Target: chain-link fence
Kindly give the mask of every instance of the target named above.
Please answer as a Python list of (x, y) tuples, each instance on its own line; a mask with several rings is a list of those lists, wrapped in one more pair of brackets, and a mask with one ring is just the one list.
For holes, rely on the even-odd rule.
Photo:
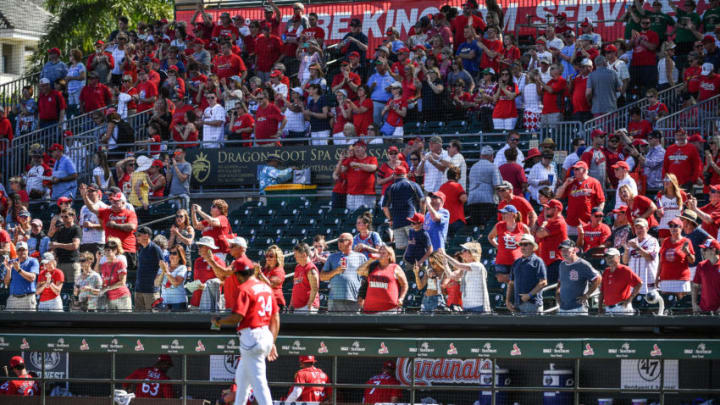
[[(296, 386), (313, 391), (314, 400), (335, 404), (384, 403), (466, 404), (543, 404), (548, 405), (593, 404), (712, 404), (720, 398), (720, 340), (554, 339), (467, 339), (287, 337), (278, 338), (279, 360), (268, 364), (267, 373), (274, 402), (283, 402)], [(7, 334), (0, 337), (0, 361), (7, 364), (11, 356), (21, 355), (29, 373), (35, 375), (33, 393), (45, 404), (65, 404), (71, 395), (73, 404), (111, 404), (118, 389), (138, 396), (132, 403), (185, 404), (214, 404), (229, 394), (239, 356), (238, 338), (231, 335), (200, 336), (124, 335), (33, 335)], [(0, 397), (0, 404), (26, 403), (18, 397)], [(297, 378), (298, 373), (316, 373), (311, 381)], [(299, 362), (301, 356), (314, 356), (314, 362)], [(311, 396), (303, 391), (297, 404)]]

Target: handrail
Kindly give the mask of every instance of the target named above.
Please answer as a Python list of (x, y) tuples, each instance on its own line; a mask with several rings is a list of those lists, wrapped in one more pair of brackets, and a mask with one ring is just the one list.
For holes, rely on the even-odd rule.
[(138, 227), (141, 226), (148, 226), (153, 224), (162, 222), (167, 221), (174, 218), (176, 214), (172, 214), (174, 215), (171, 215), (153, 220), (145, 223), (139, 224), (138, 223)]
[(0, 108), (6, 108), (15, 104), (21, 96), (22, 89), (27, 85), (33, 86), (33, 94), (37, 94), (36, 88), (40, 77), (40, 71), (32, 74), (24, 76), (9, 82), (4, 83), (0, 85)]
[[(720, 94), (719, 94), (690, 106), (663, 117), (658, 120), (655, 125), (655, 129), (661, 132), (665, 131), (664, 137), (668, 139), (672, 138), (672, 133), (668, 134), (667, 132), (673, 131), (679, 127), (686, 129), (691, 129), (701, 131), (704, 119), (717, 114), (718, 105), (720, 105)], [(709, 116), (700, 116), (705, 110)], [(695, 125), (687, 125), (691, 123)], [(698, 110), (695, 112), (692, 110)], [(699, 115), (693, 115), (697, 113)]]
[[(546, 309), (543, 310), (543, 314), (556, 312), (560, 309), (559, 303), (556, 303), (556, 305), (550, 308)], [(557, 283), (549, 285), (542, 289), (541, 293), (542, 295), (545, 291), (549, 291), (557, 288)], [(588, 301), (593, 298), (597, 297), (600, 293), (599, 289), (596, 289), (593, 293), (588, 296)]]

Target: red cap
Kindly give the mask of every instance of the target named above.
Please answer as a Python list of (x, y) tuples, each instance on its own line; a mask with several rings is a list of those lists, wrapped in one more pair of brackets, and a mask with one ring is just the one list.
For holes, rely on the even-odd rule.
[(556, 17), (558, 17), (567, 18), (567, 14), (564, 12), (562, 12), (556, 15)]
[(104, 41), (100, 40), (99, 40), (95, 42), (95, 45), (103, 45), (105, 44)]
[(355, 51), (354, 51), (352, 52), (348, 55), (348, 56), (352, 58), (353, 57), (360, 58), (360, 56), (359, 52)]
[(241, 260), (236, 260), (232, 263), (232, 267), (234, 272), (239, 271), (244, 271), (248, 269), (248, 267), (245, 261)]
[(346, 66), (350, 64), (349, 62), (345, 60), (346, 61), (342, 61), (341, 64), (341, 66)]
[(547, 204), (543, 204), (544, 207), (549, 208), (555, 208), (559, 210), (561, 210), (563, 209), (563, 205), (559, 200), (555, 199), (552, 199), (548, 201)]
[(61, 144), (55, 143), (53, 144), (52, 144), (48, 150), (50, 152), (58, 150), (59, 151), (63, 151), (64, 149), (64, 148)]
[(528, 155), (526, 156), (525, 161), (526, 161), (535, 157), (540, 156), (541, 156), (541, 153), (538, 148), (533, 148), (528, 151)]
[(537, 39), (536, 42), (536, 44), (546, 44), (545, 40), (543, 39)]
[(24, 361), (22, 357), (20, 356), (15, 356), (11, 357), (9, 364), (11, 368), (13, 368), (19, 365), (24, 365)]
[(123, 196), (124, 195), (120, 192), (118, 192), (114, 194), (111, 194), (108, 196), (109, 200), (122, 200)]
[(391, 361), (387, 361), (383, 363), (383, 368), (394, 370), (396, 367), (395, 362)]
[(709, 35), (705, 35), (702, 40), (703, 43), (715, 43), (715, 39), (713, 36)]
[(440, 198), (444, 205), (446, 198), (447, 198), (444, 192), (438, 191), (430, 193), (429, 192), (429, 196), (432, 198)]
[(588, 166), (587, 163), (581, 160), (581, 161), (576, 162), (572, 167), (574, 168), (572, 169), (579, 168), (583, 168), (586, 170), (588, 170)]
[(610, 44), (605, 47), (605, 52), (609, 53), (612, 52), (617, 52), (617, 47), (616, 47), (612, 44)]
[(279, 70), (274, 70), (273, 72), (272, 70), (270, 77), (278, 77), (282, 76), (282, 72)]
[(54, 54), (60, 55), (61, 53), (59, 49), (55, 47), (48, 50), (48, 53), (51, 54), (56, 53)]
[(71, 198), (62, 196), (64, 197), (62, 197), (58, 198), (57, 203), (58, 206), (65, 203), (72, 203), (73, 200)]
[(398, 152), (399, 154), (399, 150), (398, 147), (393, 145), (394, 146), (390, 146), (387, 151), (388, 153), (391, 152)]
[(173, 362), (171, 356), (166, 354), (164, 354), (158, 356), (157, 361), (160, 362), (169, 363), (167, 364), (173, 365)]
[(394, 174), (397, 175), (404, 175), (408, 173), (407, 169), (403, 165), (399, 165), (398, 167), (394, 169)]
[(179, 72), (179, 68), (177, 66), (173, 65), (172, 64), (169, 68), (168, 66), (168, 70), (173, 70), (171, 71)]
[(698, 133), (695, 133), (688, 138), (688, 142), (700, 142), (705, 143), (705, 141), (702, 136)]
[(586, 26), (591, 25), (591, 23), (589, 19), (590, 18), (585, 18), (581, 24), (581, 26)]
[(409, 53), (410, 51), (407, 47), (403, 47), (399, 49), (398, 49), (397, 53)]
[(424, 216), (420, 213), (416, 212), (412, 217), (405, 218), (410, 222), (413, 223), (424, 223)]
[(162, 168), (164, 167), (164, 163), (160, 160), (156, 159), (157, 160), (154, 160), (151, 166)]
[(73, 136), (73, 132), (70, 130), (66, 130), (63, 132), (63, 136), (65, 137), (69, 137)]
[(354, 146), (359, 145), (365, 147), (367, 146), (366, 142), (364, 140), (360, 139), (353, 144)]
[(635, 139), (632, 143), (633, 146), (644, 145), (648, 145), (648, 141), (644, 140), (646, 139), (637, 138), (639, 139)]
[(199, 44), (204, 46), (205, 45), (205, 41), (199, 38), (197, 38), (192, 42), (195, 44)]
[(629, 165), (625, 161), (621, 160), (611, 166), (611, 168), (615, 169), (618, 168), (622, 168), (629, 171), (630, 169)]
[(594, 138), (598, 136), (605, 136), (606, 134), (606, 132), (604, 130), (600, 129), (594, 129), (591, 133), (591, 138)]
[(412, 49), (416, 51), (418, 50), (421, 50), (425, 51), (428, 49), (424, 46), (425, 45), (419, 44), (417, 45)]
[(303, 356), (299, 356), (299, 359), (300, 363), (315, 363), (315, 357), (312, 355), (305, 355)]
[(720, 244), (717, 240), (712, 238), (708, 238), (701, 246), (701, 247), (706, 248), (712, 248), (716, 250), (720, 250)]
[(670, 221), (669, 222), (668, 224), (673, 224), (677, 225), (681, 227), (684, 225), (679, 217), (676, 217)]

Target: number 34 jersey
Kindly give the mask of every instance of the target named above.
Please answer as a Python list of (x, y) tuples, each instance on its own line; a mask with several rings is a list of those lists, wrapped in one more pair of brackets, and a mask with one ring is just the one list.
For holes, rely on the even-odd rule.
[(242, 321), (238, 324), (237, 329), (239, 331), (246, 328), (251, 328), (251, 329), (268, 326), (273, 315), (278, 314), (278, 307), (271, 288), (265, 283), (253, 278), (251, 278), (240, 285), (238, 295), (233, 311), (234, 312), (243, 316)]

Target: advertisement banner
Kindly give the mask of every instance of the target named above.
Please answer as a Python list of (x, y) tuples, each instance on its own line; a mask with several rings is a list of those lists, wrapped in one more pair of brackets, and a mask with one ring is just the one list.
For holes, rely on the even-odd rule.
[[(401, 39), (407, 38), (408, 32), (421, 17), (437, 13), (444, 4), (459, 8), (465, 0), (451, 0), (442, 2), (426, 0), (394, 0), (345, 3), (307, 4), (304, 13), (317, 13), (319, 18), (318, 25), (325, 30), (326, 46), (338, 42), (350, 31), (349, 23), (352, 18), (358, 18), (363, 22), (362, 31), (369, 39), (368, 56), (372, 56), (374, 50), (382, 41), (388, 28), (396, 28), (400, 33)], [(624, 23), (620, 21), (631, 2), (623, 0), (546, 0), (542, 1), (530, 0), (498, 0), (504, 14), (503, 25), (505, 32), (537, 36), (536, 28), (527, 25), (553, 21), (556, 14), (563, 13), (567, 15), (569, 23), (588, 19), (595, 24), (594, 32), (599, 33), (605, 41), (613, 40), (624, 36)], [(227, 12), (232, 16), (239, 15), (248, 20), (260, 20), (265, 17), (262, 7), (253, 8), (224, 8), (207, 10), (213, 17), (213, 21), (218, 21), (220, 13)], [(175, 17), (179, 21), (189, 22), (196, 10), (178, 10)], [(283, 21), (287, 21), (293, 14), (292, 5), (280, 6)], [(668, 0), (661, 0), (664, 14), (674, 14)], [(707, 1), (698, 1), (697, 12), (702, 13), (708, 6)], [(484, 4), (479, 8), (484, 17), (488, 14)]]
[[(645, 389), (660, 390), (661, 359), (634, 359), (632, 360), (621, 360), (621, 389)], [(678, 360), (664, 360), (663, 370), (664, 376), (664, 389), (677, 389), (679, 386), (679, 377)]]
[(22, 356), (28, 372), (35, 372), (39, 377), (43, 377), (43, 364), (44, 362), (45, 378), (58, 379), (68, 378), (69, 374), (69, 353), (51, 352), (23, 352)]
[[(187, 160), (192, 166), (192, 178), (193, 186), (227, 186), (243, 184), (257, 184), (257, 170), (259, 166), (266, 164), (266, 159), (269, 154), (275, 154), (280, 156), (282, 167), (300, 166), (311, 168), (311, 184), (333, 184), (332, 173), (339, 159), (341, 159), (348, 146), (336, 145), (332, 146), (297, 146), (254, 148), (233, 147), (218, 149), (187, 150)], [(379, 162), (387, 161), (386, 147), (379, 145), (368, 145), (367, 154), (377, 157)]]
[(240, 359), (240, 356), (236, 354), (228, 354), (224, 355), (210, 355), (210, 381), (233, 381), (238, 363)]

